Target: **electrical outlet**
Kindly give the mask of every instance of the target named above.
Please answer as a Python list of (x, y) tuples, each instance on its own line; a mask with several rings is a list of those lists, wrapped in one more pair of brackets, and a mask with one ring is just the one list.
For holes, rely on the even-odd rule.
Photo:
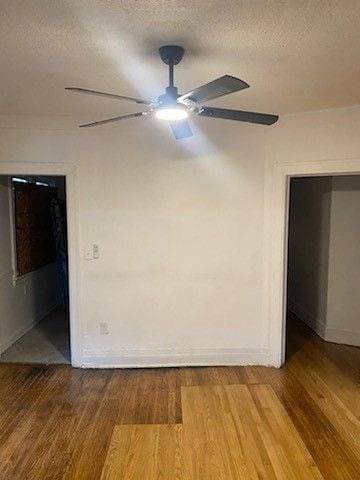
[(98, 259), (100, 258), (100, 254), (99, 245), (97, 244), (92, 244), (94, 245), (89, 245), (85, 247), (84, 252), (84, 258), (87, 260), (91, 260)]
[(101, 335), (105, 335), (109, 334), (108, 324), (105, 322), (101, 322), (99, 323), (100, 333)]
[(23, 287), (24, 296), (25, 295), (27, 295), (28, 288), (27, 287), (27, 283), (25, 283)]

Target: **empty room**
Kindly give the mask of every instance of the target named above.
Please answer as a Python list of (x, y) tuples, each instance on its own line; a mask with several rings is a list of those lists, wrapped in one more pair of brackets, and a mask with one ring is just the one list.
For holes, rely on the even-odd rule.
[(196, 0), (192, 1), (114, 0), (106, 2), (91, 0), (0, 0), (0, 479), (8, 480), (356, 480), (360, 478), (360, 159), (360, 4), (358, 0)]

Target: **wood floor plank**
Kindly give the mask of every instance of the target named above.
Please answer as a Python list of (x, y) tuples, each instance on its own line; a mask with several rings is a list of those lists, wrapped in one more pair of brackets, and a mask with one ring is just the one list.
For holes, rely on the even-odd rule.
[(248, 384), (252, 384), (270, 383), (289, 415), (322, 473), (325, 478), (332, 480), (352, 480), (360, 477), (360, 459), (354, 453), (350, 445), (346, 443), (329, 420), (311, 397), (309, 393), (292, 372), (286, 367), (279, 369), (260, 367), (245, 367), (244, 371)]
[[(201, 478), (234, 480), (239, 478), (262, 479), (306, 480), (323, 478), (300, 436), (270, 386), (253, 386), (257, 404), (246, 385), (227, 386), (182, 387), (183, 406), (184, 446), (185, 468), (189, 468), (188, 477), (196, 480)], [(191, 442), (195, 442), (194, 449), (190, 449)]]
[(319, 351), (325, 358), (329, 359), (337, 366), (339, 370), (355, 383), (360, 388), (360, 348), (355, 348), (351, 346), (331, 343), (322, 341), (323, 340), (316, 336), (315, 339), (314, 344)]
[[(332, 361), (321, 353), (314, 343), (310, 342), (303, 346), (301, 351), (293, 356), (287, 364), (287, 368), (292, 369), (295, 362), (301, 362), (301, 369), (305, 369), (309, 372), (313, 372), (322, 379), (322, 380), (332, 392), (336, 392), (336, 396), (355, 417), (360, 420), (360, 396), (355, 382), (335, 365)], [(298, 366), (294, 368), (300, 368)]]
[[(360, 459), (360, 421), (344, 403), (341, 399), (343, 395), (340, 388), (334, 390), (334, 384), (330, 380), (329, 384), (321, 376), (321, 370), (317, 371), (318, 367), (311, 362), (307, 360), (305, 355), (297, 355), (292, 358), (287, 367), (291, 371), (296, 374), (297, 379), (305, 388), (313, 400), (319, 407), (327, 418), (347, 444), (353, 449), (356, 456)], [(359, 395), (354, 392), (356, 398)]]
[[(325, 480), (360, 480), (360, 460), (359, 449), (360, 349), (327, 343), (322, 340), (303, 324), (294, 322), (288, 329), (288, 361), (283, 369), (260, 367), (214, 367), (120, 370), (85, 370), (62, 366), (0, 365), (0, 478), (7, 480), (97, 480), (105, 473), (104, 464), (110, 473), (110, 451), (115, 463), (121, 461), (117, 458), (119, 447), (129, 457), (125, 472), (127, 480), (144, 480), (144, 456), (140, 456), (141, 451), (149, 452), (155, 479), (158, 472), (169, 471), (170, 477), (182, 480), (283, 479), (321, 478), (319, 472)], [(122, 428), (129, 434), (117, 442), (115, 432)], [(129, 456), (132, 450), (140, 460), (136, 468)], [(110, 474), (120, 480), (117, 469)]]
[(279, 445), (279, 449), (284, 453), (284, 461), (289, 463), (292, 469), (294, 478), (299, 479), (305, 479), (310, 478), (319, 479), (323, 478), (318, 469), (318, 468), (295, 427), (284, 407), (281, 403), (270, 385), (252, 385), (250, 389), (260, 414), (261, 418), (265, 419), (268, 426), (271, 431), (272, 438), (270, 440), (270, 445)]
[[(202, 387), (182, 387), (184, 453), (183, 451), (186, 479), (199, 480), (205, 478), (212, 480), (219, 480), (239, 478), (243, 478), (247, 480), (252, 478), (245, 461), (245, 453), (238, 441), (237, 431), (233, 424), (232, 418), (228, 415), (222, 415), (219, 410), (222, 397), (218, 387), (200, 386)], [(223, 435), (226, 430), (226, 436)]]
[(182, 442), (182, 425), (122, 425), (115, 427), (103, 471), (101, 476), (101, 480), (128, 480), (133, 479), (160, 480), (183, 480), (181, 457), (180, 451)]

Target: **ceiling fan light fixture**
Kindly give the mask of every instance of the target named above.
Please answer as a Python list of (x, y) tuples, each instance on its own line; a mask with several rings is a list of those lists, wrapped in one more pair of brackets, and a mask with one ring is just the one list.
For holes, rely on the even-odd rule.
[(207, 106), (202, 107), (202, 104), (214, 99), (248, 88), (248, 84), (242, 80), (231, 75), (224, 75), (179, 96), (178, 89), (174, 83), (174, 66), (180, 63), (185, 50), (180, 46), (172, 45), (164, 45), (159, 50), (162, 61), (168, 66), (169, 82), (163, 94), (159, 96), (156, 103), (148, 100), (81, 88), (77, 87), (66, 87), (66, 90), (89, 95), (94, 95), (121, 100), (125, 100), (140, 104), (148, 105), (148, 110), (124, 115), (81, 125), (79, 127), (92, 127), (137, 117), (154, 116), (160, 120), (167, 121), (173, 134), (176, 139), (184, 139), (193, 136), (189, 123), (186, 119), (189, 115), (209, 118), (253, 123), (263, 125), (271, 125), (279, 119), (277, 115)]
[(174, 121), (185, 120), (188, 116), (188, 111), (183, 107), (179, 105), (169, 105), (167, 106), (162, 106), (155, 110), (155, 117), (161, 120)]

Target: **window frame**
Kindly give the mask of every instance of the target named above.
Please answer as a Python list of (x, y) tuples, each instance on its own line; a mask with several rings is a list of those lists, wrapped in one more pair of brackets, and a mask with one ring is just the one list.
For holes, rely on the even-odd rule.
[(12, 175), (8, 177), (9, 195), (10, 231), (11, 243), (11, 253), (12, 275), (13, 286), (25, 282), (37, 271), (47, 266), (45, 265), (36, 269), (21, 275), (19, 273), (18, 269), (17, 250), (16, 231), (15, 208), (15, 196), (14, 178), (24, 179), (27, 182), (18, 182), (23, 183), (37, 184), (37, 182), (41, 182), (41, 186), (56, 187), (55, 181), (49, 181), (49, 178), (38, 176), (16, 175)]

